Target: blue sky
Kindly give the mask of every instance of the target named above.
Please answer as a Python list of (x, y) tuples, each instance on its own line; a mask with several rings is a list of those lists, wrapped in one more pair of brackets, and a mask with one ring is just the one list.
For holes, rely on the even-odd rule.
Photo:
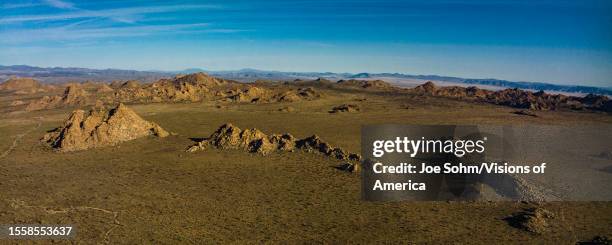
[(285, 71), (396, 72), (412, 74), (433, 74), (477, 78), (489, 78), (603, 86), (612, 86), (612, 1), (598, 0), (571, 1), (535, 0), (530, 1), (508, 0), (430, 0), (426, 1), (358, 0), (179, 1), (109, 0), (105, 1), (33, 0), (6, 0), (0, 2), (0, 65), (24, 64), (47, 67), (58, 66), (152, 70), (179, 70), (189, 68), (200, 68), (212, 70), (232, 70), (244, 68)]

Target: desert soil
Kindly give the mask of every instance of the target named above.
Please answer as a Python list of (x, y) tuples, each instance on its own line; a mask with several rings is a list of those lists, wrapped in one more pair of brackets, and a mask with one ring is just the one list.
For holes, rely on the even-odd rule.
[[(562, 202), (546, 203), (496, 202), (365, 202), (360, 199), (360, 180), (358, 174), (342, 172), (332, 168), (340, 162), (317, 154), (280, 152), (264, 156), (237, 150), (208, 149), (194, 153), (186, 153), (185, 149), (194, 142), (189, 138), (207, 137), (222, 124), (230, 122), (241, 128), (257, 128), (266, 133), (290, 133), (299, 138), (316, 134), (330, 143), (353, 152), (360, 152), (360, 125), (384, 123), (421, 124), (486, 124), (515, 125), (519, 124), (612, 125), (612, 117), (601, 113), (563, 112), (538, 112), (538, 117), (513, 114), (513, 108), (430, 97), (386, 95), (382, 93), (325, 91), (342, 95), (317, 100), (288, 103), (242, 104), (229, 103), (218, 106), (217, 102), (128, 105), (145, 119), (156, 123), (174, 135), (164, 138), (147, 137), (113, 146), (58, 154), (40, 143), (40, 137), (63, 122), (74, 108), (3, 114), (0, 119), (0, 152), (4, 153), (0, 159), (0, 224), (74, 224), (77, 228), (77, 240), (83, 243), (143, 243), (314, 242), (337, 243), (411, 242), (420, 243), (571, 243), (587, 240), (598, 235), (612, 236), (612, 204), (608, 202)], [(535, 234), (509, 225), (505, 218), (524, 209), (538, 206), (556, 214), (548, 232)], [(331, 108), (345, 103), (356, 104), (361, 110), (351, 113), (328, 113)], [(15, 97), (5, 96), (0, 98), (0, 107), (6, 107)], [(288, 106), (295, 109), (290, 112), (278, 110)]]

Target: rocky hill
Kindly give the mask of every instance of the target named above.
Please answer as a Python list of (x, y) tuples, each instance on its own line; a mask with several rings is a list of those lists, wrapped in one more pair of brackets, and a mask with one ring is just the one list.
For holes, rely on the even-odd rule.
[(25, 78), (12, 77), (7, 80), (1, 83), (0, 84), (0, 91), (7, 91), (17, 95), (32, 94), (44, 92), (48, 92), (56, 88), (55, 86), (46, 84), (42, 84), (38, 81), (32, 78), (24, 77)]
[(359, 80), (352, 79), (348, 80), (339, 80), (336, 84), (342, 86), (355, 87), (367, 89), (389, 89), (394, 87), (394, 86), (384, 81), (380, 80)]
[(119, 104), (114, 108), (108, 111), (100, 108), (93, 109), (88, 112), (81, 110), (75, 110), (61, 127), (55, 129), (44, 135), (41, 140), (56, 150), (66, 152), (111, 145), (151, 135), (159, 137), (165, 137), (170, 134), (158, 125), (154, 123), (146, 121), (132, 110), (123, 104)]
[(426, 95), (472, 101), (489, 103), (525, 109), (538, 110), (558, 110), (562, 109), (579, 110), (585, 110), (583, 109), (612, 112), (612, 100), (604, 96), (590, 94), (584, 97), (579, 97), (556, 94), (549, 94), (542, 91), (536, 92), (532, 92), (519, 89), (506, 89), (497, 91), (493, 91), (471, 87), (466, 88), (457, 86), (443, 87), (437, 87), (433, 82), (428, 82), (408, 90), (421, 95)]
[(84, 90), (80, 84), (69, 84), (66, 88), (61, 96), (60, 95), (50, 96), (45, 96), (37, 100), (32, 101), (26, 106), (26, 111), (33, 111), (47, 109), (57, 108), (62, 107), (82, 105), (90, 105), (94, 103), (95, 99), (89, 93)]

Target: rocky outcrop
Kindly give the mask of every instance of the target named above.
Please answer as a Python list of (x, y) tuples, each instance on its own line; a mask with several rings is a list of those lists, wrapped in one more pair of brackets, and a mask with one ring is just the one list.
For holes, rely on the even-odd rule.
[(325, 87), (330, 88), (338, 85), (334, 82), (324, 78), (318, 78), (314, 80), (306, 80), (296, 79), (292, 81), (286, 81), (282, 83), (285, 85), (307, 86), (305, 87), (311, 86), (321, 88)]
[(137, 88), (141, 86), (140, 82), (136, 80), (130, 80), (128, 81), (127, 81), (122, 84), (121, 84), (120, 88)]
[(197, 72), (199, 73), (195, 73), (184, 75), (179, 75), (175, 77), (172, 81), (172, 84), (177, 85), (186, 84), (190, 84), (195, 86), (212, 87), (218, 86), (226, 83), (225, 81), (217, 79), (217, 78), (210, 76), (205, 73), (201, 72)]
[(322, 95), (312, 87), (308, 87), (304, 88), (300, 88), (296, 90), (291, 90), (281, 93), (277, 94), (273, 96), (273, 100), (279, 102), (286, 102), (307, 101), (314, 100), (319, 98), (323, 96)]
[(511, 226), (536, 234), (541, 234), (547, 231), (551, 225), (551, 221), (555, 218), (553, 213), (545, 209), (537, 207), (538, 208), (529, 208), (515, 214), (505, 219)]
[(62, 103), (66, 105), (71, 105), (84, 104), (87, 102), (87, 98), (89, 95), (85, 90), (78, 85), (70, 85), (65, 89), (64, 94), (62, 97)]
[(329, 113), (333, 113), (350, 112), (356, 112), (360, 111), (360, 107), (358, 105), (350, 104), (341, 104), (343, 105), (336, 106), (332, 108), (329, 112)]
[(323, 96), (317, 91), (310, 87), (293, 89), (278, 93), (275, 93), (271, 90), (266, 88), (255, 86), (248, 86), (247, 88), (230, 90), (219, 95), (222, 96), (226, 96), (228, 101), (242, 103), (262, 103), (287, 102), (308, 101), (317, 99)]
[(295, 108), (288, 106), (287, 107), (283, 107), (277, 110), (280, 112), (294, 112), (295, 110)]
[[(226, 82), (207, 75), (203, 73), (195, 73), (187, 75), (179, 75), (172, 79), (162, 79), (154, 83), (142, 85), (131, 81), (126, 82), (118, 88), (113, 97), (106, 99), (123, 102), (195, 102), (200, 101), (210, 96), (210, 90), (215, 87), (226, 83)], [(111, 86), (118, 86), (115, 81)]]
[(93, 103), (92, 99), (87, 92), (83, 89), (77, 84), (73, 84), (68, 86), (64, 91), (63, 96), (44, 96), (43, 98), (30, 102), (26, 108), (26, 111), (33, 111), (37, 110), (57, 108), (62, 107), (80, 105), (87, 105)]
[(62, 152), (81, 150), (97, 147), (113, 145), (118, 143), (152, 135), (159, 137), (167, 137), (169, 133), (156, 124), (151, 122), (146, 121), (133, 111), (123, 104), (120, 104), (112, 109), (107, 111), (103, 109), (93, 109), (88, 112), (81, 110), (77, 110), (73, 111), (68, 120), (62, 126), (51, 131), (43, 136), (41, 141), (55, 149)]
[[(76, 105), (92, 105), (97, 99), (105, 104), (126, 103), (187, 102), (197, 102), (206, 100), (213, 101), (223, 101), (237, 103), (261, 103), (305, 101), (321, 98), (322, 94), (310, 87), (294, 89), (283, 89), (279, 91), (273, 88), (276, 84), (260, 85), (246, 84), (215, 78), (204, 73), (195, 73), (187, 75), (179, 75), (171, 79), (161, 79), (156, 82), (148, 84), (134, 80), (126, 81), (113, 81), (110, 85), (101, 83), (89, 82), (81, 84), (69, 84), (63, 95), (46, 96), (30, 103), (26, 110), (30, 111), (55, 108)], [(88, 91), (95, 91), (94, 95), (89, 96), (85, 90), (84, 85)]]
[(507, 89), (496, 91), (485, 90), (474, 87), (467, 87), (467, 88), (455, 86), (443, 87), (437, 87), (433, 82), (428, 82), (409, 90), (412, 92), (421, 95), (426, 95), (472, 101), (489, 103), (517, 108), (533, 110), (558, 110), (562, 109), (579, 110), (586, 109), (612, 112), (612, 103), (606, 96), (588, 95), (582, 98), (557, 94), (548, 94), (542, 91), (536, 92), (532, 92), (519, 89)]
[(585, 106), (589, 108), (595, 108), (601, 111), (610, 112), (612, 112), (612, 100), (605, 96), (600, 95), (588, 94), (588, 95), (578, 100)]
[(332, 157), (341, 160), (360, 161), (361, 159), (360, 155), (354, 153), (350, 153), (339, 147), (334, 147), (320, 139), (316, 134), (311, 136), (300, 140), (295, 141), (296, 148), (302, 150), (309, 152), (316, 152), (323, 153), (324, 155)]
[(228, 94), (232, 94), (228, 97), (229, 101), (242, 103), (244, 102), (251, 103), (260, 102), (264, 102), (269, 100), (271, 92), (267, 89), (262, 88), (254, 86), (249, 87), (244, 89), (240, 89), (229, 91)]
[(515, 111), (511, 113), (518, 115), (534, 117), (538, 117), (538, 115), (532, 111), (526, 110), (517, 110), (519, 111)]
[(340, 86), (357, 88), (368, 89), (374, 89), (381, 90), (394, 88), (394, 86), (384, 81), (380, 80), (357, 80), (351, 79), (349, 80), (339, 80), (336, 84)]
[(612, 243), (612, 239), (604, 235), (598, 235), (586, 241), (580, 241), (575, 244), (577, 245), (611, 245)]
[(36, 89), (40, 87), (41, 85), (38, 81), (31, 78), (22, 78), (12, 77), (14, 78), (10, 78), (4, 82), (0, 83), (0, 90), (23, 90)]
[(119, 80), (116, 80), (112, 81), (109, 85), (110, 87), (114, 89), (118, 89), (121, 88), (124, 82)]
[(246, 129), (242, 130), (234, 125), (228, 123), (223, 125), (218, 129), (208, 138), (198, 142), (187, 149), (188, 153), (203, 150), (209, 147), (214, 147), (220, 149), (239, 149), (244, 151), (266, 155), (273, 152), (281, 151), (292, 152), (296, 150), (319, 153), (339, 160), (354, 161), (360, 161), (360, 155), (348, 152), (342, 148), (334, 147), (323, 141), (315, 135), (302, 139), (297, 139), (290, 134), (279, 134), (267, 135), (257, 129)]
[(419, 94), (434, 95), (437, 89), (436, 85), (433, 82), (429, 81), (425, 83), (420, 85), (419, 85), (412, 89), (415, 92)]
[(107, 93), (114, 92), (114, 89), (108, 85), (107, 84), (103, 84), (99, 86), (96, 90), (97, 93)]
[(34, 94), (37, 93), (48, 92), (55, 89), (55, 87), (51, 85), (40, 84), (37, 80), (30, 78), (21, 78), (13, 77), (0, 84), (0, 91), (11, 91), (13, 94), (18, 95)]

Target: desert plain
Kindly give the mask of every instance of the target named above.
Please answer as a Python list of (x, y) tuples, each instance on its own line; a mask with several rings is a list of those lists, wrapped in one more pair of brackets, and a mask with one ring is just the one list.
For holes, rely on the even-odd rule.
[[(510, 201), (392, 202), (367, 202), (360, 199), (360, 174), (335, 168), (346, 160), (306, 151), (276, 151), (263, 155), (239, 149), (208, 148), (194, 152), (187, 152), (188, 147), (209, 136), (223, 124), (230, 123), (242, 129), (255, 128), (266, 134), (289, 133), (299, 139), (316, 135), (331, 145), (349, 152), (359, 152), (361, 125), (377, 124), (540, 125), (612, 125), (612, 116), (603, 110), (554, 108), (545, 103), (525, 108), (522, 104), (492, 103), (488, 101), (456, 98), (416, 89), (406, 91), (364, 81), (341, 87), (334, 82), (310, 81), (271, 81), (248, 84), (229, 85), (234, 92), (224, 93), (227, 88), (202, 90), (197, 88), (201, 78), (196, 78), (181, 82), (197, 84), (195, 89), (176, 86), (176, 90), (192, 93), (185, 97), (144, 95), (140, 99), (122, 95), (143, 84), (119, 84), (79, 84), (87, 96), (77, 93), (74, 98), (67, 98), (64, 87), (23, 93), (7, 90), (0, 91), (0, 224), (73, 224), (77, 228), (77, 243), (163, 243), (445, 243), (489, 244), (508, 243), (564, 244), (607, 239), (612, 236), (612, 204), (608, 202), (514, 202)], [(62, 125), (75, 109), (88, 110), (93, 107), (113, 108), (120, 101), (145, 120), (153, 122), (170, 133), (167, 137), (147, 136), (111, 145), (72, 151), (61, 151), (40, 140), (46, 133)], [(307, 92), (291, 99), (280, 99), (286, 91)], [(510, 217), (530, 212), (526, 225)], [(55, 102), (40, 105), (44, 96), (60, 96)], [(264, 88), (269, 95), (251, 94), (246, 89)], [(53, 240), (59, 243), (71, 243), (73, 240)]]

